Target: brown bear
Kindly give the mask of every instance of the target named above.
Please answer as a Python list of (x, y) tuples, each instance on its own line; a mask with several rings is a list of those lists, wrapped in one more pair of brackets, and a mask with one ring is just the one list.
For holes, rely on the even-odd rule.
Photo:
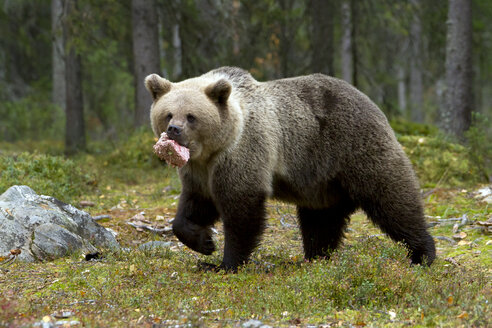
[(296, 204), (306, 259), (329, 256), (329, 252), (338, 247), (351, 214), (361, 207), (371, 220), (393, 239), (407, 244), (412, 263), (431, 264), (435, 257), (435, 247), (433, 239), (426, 229), (418, 183), (410, 163), (396, 139), (384, 114), (368, 97), (344, 81), (320, 74), (262, 82), (256, 81), (247, 71), (232, 67), (223, 67), (175, 84), (154, 74), (148, 76), (144, 83), (154, 99), (151, 109), (151, 124), (156, 135), (166, 132), (169, 138), (188, 148), (190, 153), (189, 161), (179, 171), (182, 188), (173, 230), (178, 239), (197, 252), (209, 255), (215, 250), (210, 228), (221, 218), (224, 227), (225, 241), (223, 260), (219, 268), (234, 270), (249, 259), (250, 255), (259, 242), (265, 225), (265, 202), (269, 197)]

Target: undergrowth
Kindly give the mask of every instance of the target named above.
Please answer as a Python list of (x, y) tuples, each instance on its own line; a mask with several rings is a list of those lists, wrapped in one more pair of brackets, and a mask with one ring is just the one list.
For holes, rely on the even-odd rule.
[(422, 187), (426, 188), (441, 187), (451, 187), (472, 185), (481, 181), (481, 172), (470, 160), (468, 150), (462, 145), (446, 141), (443, 137), (437, 136), (401, 136), (399, 140), (412, 163)]
[(0, 194), (13, 185), (28, 185), (38, 193), (52, 196), (66, 202), (72, 201), (75, 198), (91, 191), (94, 183), (94, 178), (90, 173), (83, 170), (75, 161), (59, 156), (54, 156), (36, 153), (28, 153), (24, 152), (7, 156), (0, 157)]
[[(238, 274), (204, 272), (197, 269), (197, 260), (189, 250), (144, 252), (136, 250), (108, 253), (103, 260), (96, 262), (80, 262), (76, 256), (43, 265), (16, 264), (10, 267), (11, 274), (3, 281), (5, 296), (15, 290), (18, 296), (8, 301), (8, 296), (1, 301), (8, 311), (0, 315), (0, 324), (14, 318), (22, 319), (26, 314), (39, 318), (46, 314), (46, 309), (55, 312), (68, 308), (75, 312), (75, 318), (84, 325), (129, 326), (139, 323), (149, 327), (153, 324), (172, 325), (183, 327), (219, 325), (234, 326), (253, 318), (274, 326), (336, 324), (411, 326), (417, 325), (450, 327), (462, 324), (469, 326), (487, 326), (490, 310), (490, 279), (479, 266), (456, 267), (439, 258), (431, 268), (409, 265), (404, 248), (386, 239), (367, 235), (351, 240), (329, 260), (306, 262), (296, 258), (293, 251), (288, 258), (278, 258), (270, 262), (263, 260), (253, 262), (240, 269)], [(266, 248), (257, 252), (254, 258), (272, 258)]]
[[(84, 261), (79, 254), (49, 262), (31, 264), (18, 262), (0, 268), (0, 327), (31, 326), (45, 317), (67, 310), (72, 313), (70, 319), (80, 322), (81, 326), (206, 327), (239, 327), (252, 318), (275, 327), (312, 325), (373, 327), (434, 326), (445, 327), (468, 326), (485, 327), (490, 325), (492, 292), (490, 236), (476, 223), (489, 220), (492, 208), (476, 200), (470, 189), (484, 179), (470, 155), (470, 149), (447, 141), (432, 129), (400, 126), (399, 131), (418, 131), (412, 136), (396, 134), (414, 165), (423, 187), (433, 189), (424, 199), (426, 213), (434, 222), (467, 216), (469, 224), (460, 228), (467, 236), (458, 242), (453, 240), (454, 224), (438, 224), (429, 230), (436, 239), (437, 259), (430, 268), (409, 265), (406, 248), (389, 240), (360, 213), (352, 216), (344, 246), (333, 254), (330, 259), (305, 262), (302, 255), (302, 243), (293, 206), (271, 202), (267, 208), (268, 222), (263, 240), (250, 261), (235, 274), (205, 272), (198, 269), (198, 261), (221, 263), (221, 251), (209, 257), (201, 256), (178, 243), (172, 235), (159, 235), (136, 230), (126, 223), (141, 212), (149, 223), (167, 225), (175, 214), (180, 185), (176, 172), (159, 161), (152, 152), (154, 137), (150, 131), (139, 131), (128, 139), (118, 143), (99, 146), (98, 150), (68, 159), (55, 154), (18, 153), (19, 147), (4, 147), (0, 163), (0, 193), (13, 184), (27, 184), (38, 192), (76, 203), (81, 200), (91, 201), (95, 206), (85, 209), (92, 214), (109, 214), (110, 218), (100, 224), (116, 231), (123, 249), (119, 252), (104, 251), (99, 261)], [(140, 251), (137, 246), (152, 240), (171, 241), (172, 247), (153, 251)], [(224, 243), (221, 224), (215, 237), (219, 251)]]
[(490, 128), (490, 121), (484, 116), (477, 113), (474, 113), (471, 127), (465, 134), (467, 141), (469, 157), (476, 166), (479, 173), (484, 181), (489, 181), (492, 173), (492, 141), (490, 140), (488, 132), (491, 133)]

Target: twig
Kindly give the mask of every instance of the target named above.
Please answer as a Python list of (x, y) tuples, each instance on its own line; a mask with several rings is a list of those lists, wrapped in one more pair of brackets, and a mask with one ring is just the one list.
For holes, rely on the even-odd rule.
[(436, 188), (434, 188), (430, 190), (423, 193), (421, 197), (423, 198), (421, 199), (424, 199), (431, 195), (432, 194), (436, 191)]
[(457, 267), (461, 266), (460, 265), (457, 261), (450, 257), (446, 258), (444, 260), (452, 264)]
[(6, 260), (2, 260), (4, 261), (0, 262), (0, 266), (7, 266), (7, 264), (10, 265), (14, 262), (19, 254), (21, 254), (21, 250), (19, 249), (14, 249), (10, 250), (9, 258)]
[(173, 229), (169, 227), (159, 228), (155, 228), (151, 226), (147, 225), (139, 224), (132, 222), (127, 222), (128, 225), (130, 225), (135, 228), (139, 229), (145, 229), (157, 234), (162, 234), (173, 231), (171, 230)]
[(442, 236), (435, 236), (435, 239), (442, 240), (446, 241), (454, 245), (455, 244), (457, 243), (452, 239), (448, 237)]
[(100, 215), (92, 217), (93, 220), (96, 221), (104, 219), (109, 219), (113, 218), (109, 215)]

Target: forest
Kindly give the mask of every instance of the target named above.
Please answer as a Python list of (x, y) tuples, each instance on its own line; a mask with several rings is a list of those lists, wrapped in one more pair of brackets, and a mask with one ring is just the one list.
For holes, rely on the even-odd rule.
[[(158, 73), (173, 82), (196, 76), (221, 66), (239, 66), (249, 71), (260, 81), (319, 72), (345, 79), (365, 93), (380, 106), (390, 119), (402, 118), (409, 121), (434, 125), (461, 137), (476, 115), (482, 121), (491, 117), (491, 73), (492, 59), (488, 55), (492, 48), (490, 20), (492, 7), (489, 1), (472, 1), (465, 33), (452, 37), (447, 0), (425, 1), (374, 0), (352, 1), (323, 1), (271, 0), (259, 1), (181, 0), (148, 2), (80, 0), (76, 1), (18, 0), (2, 0), (0, 16), (0, 91), (0, 135), (2, 140), (10, 142), (29, 139), (63, 140), (67, 129), (72, 135), (74, 145), (67, 145), (69, 152), (85, 148), (86, 140), (120, 140), (133, 128), (147, 125), (150, 100), (143, 86), (143, 78), (150, 73)], [(456, 79), (458, 57), (467, 62), (462, 82)], [(446, 91), (461, 87), (460, 100), (447, 98)], [(466, 101), (465, 113), (460, 114), (455, 104)], [(456, 15), (461, 17), (464, 8), (456, 7)], [(490, 128), (482, 132), (490, 136)]]
[[(492, 309), (492, 22), (492, 0), (9, 0), (0, 0), (0, 327), (76, 327), (87, 326), (116, 327), (318, 327), (489, 326)], [(385, 113), (398, 141), (413, 165), (418, 180), (428, 229), (436, 244), (437, 259), (430, 267), (409, 264), (405, 245), (393, 241), (369, 221), (363, 210), (351, 215), (343, 244), (327, 259), (304, 261), (296, 206), (275, 200), (267, 201), (265, 234), (249, 261), (235, 273), (201, 271), (200, 261), (220, 263), (225, 240), (223, 224), (217, 224), (212, 232), (218, 251), (209, 256), (198, 254), (180, 243), (171, 231), (182, 187), (177, 170), (158, 159), (151, 149), (157, 140), (152, 131), (149, 114), (152, 98), (144, 84), (145, 77), (153, 72), (175, 83), (223, 66), (240, 66), (261, 82), (321, 72), (346, 81), (367, 95)], [(38, 214), (23, 215), (40, 194), (40, 210), (54, 217), (54, 209), (62, 208), (63, 216), (78, 208), (93, 222), (110, 232), (118, 247), (96, 246), (92, 237), (79, 248), (52, 246), (53, 254), (41, 250), (37, 240), (55, 240), (56, 228), (22, 237), (7, 232), (16, 214), (23, 220), (38, 221)], [(8, 201), (16, 193), (25, 193), (28, 201), (16, 211)], [(23, 238), (31, 241), (24, 249), (19, 243)]]

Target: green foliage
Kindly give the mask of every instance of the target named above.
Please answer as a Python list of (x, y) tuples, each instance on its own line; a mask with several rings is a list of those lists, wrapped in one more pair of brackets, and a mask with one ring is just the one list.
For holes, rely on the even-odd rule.
[(86, 79), (83, 86), (85, 98), (85, 103), (88, 131), (89, 135), (95, 139), (102, 139), (113, 138), (125, 132), (132, 126), (134, 103), (134, 78), (126, 68), (122, 57), (116, 40), (107, 40), (104, 48), (97, 48), (84, 55), (85, 73)]
[(436, 127), (430, 125), (411, 122), (403, 119), (395, 119), (390, 122), (398, 139), (406, 153), (409, 157), (415, 169), (423, 187), (450, 186), (457, 186), (468, 185), (483, 180), (485, 169), (485, 164), (488, 153), (490, 159), (490, 145), (486, 142), (485, 129), (488, 121), (481, 120), (479, 124), (475, 124), (469, 132), (471, 138), (469, 142), (470, 147), (466, 147), (458, 143), (454, 143), (441, 134)]
[(52, 196), (66, 202), (71, 202), (77, 197), (89, 191), (95, 179), (89, 174), (85, 172), (72, 160), (57, 156), (53, 156), (34, 153), (19, 153), (21, 154), (0, 157), (0, 193), (2, 193), (7, 189), (13, 185), (28, 185), (38, 193)]
[(427, 124), (422, 124), (413, 122), (399, 118), (396, 118), (390, 121), (391, 126), (397, 136), (406, 135), (410, 135), (414, 136), (417, 135), (422, 136), (426, 136), (437, 135), (438, 129), (434, 126)]
[(153, 152), (153, 145), (155, 144), (156, 140), (153, 134), (149, 128), (140, 128), (127, 139), (126, 140), (116, 144), (116, 148), (106, 157), (105, 164), (114, 168), (156, 168), (163, 164)]
[(17, 101), (8, 101), (0, 102), (0, 117), (3, 117), (0, 121), (0, 138), (6, 141), (25, 140), (36, 140), (54, 138), (63, 135), (64, 127), (63, 125), (64, 115), (63, 111), (52, 103), (46, 93), (38, 92), (33, 93)]
[(474, 113), (472, 125), (465, 134), (469, 148), (468, 147), (468, 152), (470, 160), (476, 167), (484, 181), (488, 182), (492, 172), (492, 142), (487, 133), (487, 129), (490, 128), (490, 122), (488, 118), (478, 113)]
[(443, 136), (438, 135), (436, 136), (401, 136), (399, 140), (410, 159), (416, 171), (421, 183), (421, 187), (452, 186), (468, 185), (480, 181), (480, 172), (476, 166), (470, 161), (467, 148), (459, 144), (447, 141)]
[(32, 87), (37, 88), (41, 87), (38, 81), (44, 80), (45, 89), (50, 89), (50, 82), (45, 79), (50, 76), (51, 54), (51, 35), (50, 0), (38, 0), (34, 1), (24, 0), (11, 1), (7, 0), (0, 0), (0, 99), (11, 99), (25, 96)]

